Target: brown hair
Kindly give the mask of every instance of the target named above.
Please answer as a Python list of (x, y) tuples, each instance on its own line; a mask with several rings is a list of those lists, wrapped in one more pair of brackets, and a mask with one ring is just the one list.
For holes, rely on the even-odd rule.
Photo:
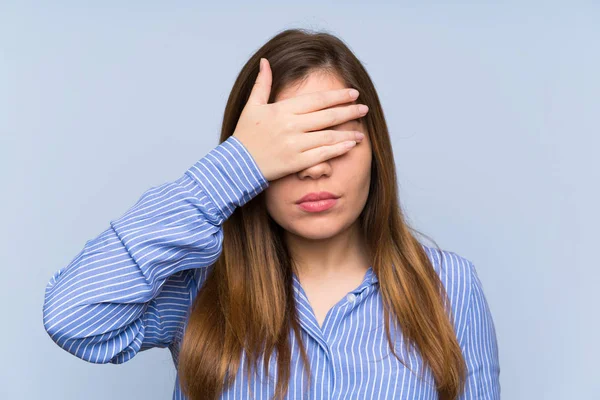
[[(391, 352), (406, 366), (395, 352), (388, 322), (390, 312), (395, 316), (405, 338), (406, 349), (415, 345), (425, 364), (431, 368), (440, 399), (455, 399), (462, 391), (466, 377), (466, 367), (451, 320), (452, 314), (449, 299), (442, 283), (424, 249), (412, 232), (421, 233), (408, 226), (398, 200), (395, 164), (387, 126), (375, 88), (366, 70), (347, 46), (338, 38), (326, 32), (313, 33), (304, 29), (288, 29), (277, 34), (257, 51), (243, 67), (233, 86), (225, 110), (220, 141), (225, 141), (233, 132), (257, 77), (260, 57), (269, 59), (273, 76), (269, 104), (284, 87), (300, 82), (313, 72), (332, 73), (348, 87), (360, 90), (359, 102), (368, 105), (370, 111), (363, 119), (372, 147), (371, 187), (368, 200), (359, 218), (383, 299), (386, 333)], [(183, 392), (192, 399), (215, 399), (233, 383), (244, 351), (249, 378), (251, 364), (256, 368), (262, 353), (266, 375), (271, 354), (277, 352), (277, 380), (275, 398), (280, 400), (287, 393), (290, 376), (291, 353), (289, 335), (291, 328), (300, 342), (301, 356), (310, 381), (310, 366), (301, 338), (293, 294), (292, 278), (293, 264), (282, 237), (282, 228), (268, 216), (262, 192), (236, 211), (222, 225), (224, 237), (222, 252), (203, 284), (192, 307), (178, 357), (178, 373)]]

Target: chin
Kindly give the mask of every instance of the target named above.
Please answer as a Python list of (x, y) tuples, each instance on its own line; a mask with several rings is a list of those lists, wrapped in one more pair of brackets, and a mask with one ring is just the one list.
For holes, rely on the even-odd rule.
[(326, 220), (318, 222), (304, 222), (287, 230), (297, 236), (310, 240), (322, 240), (330, 238), (340, 233), (342, 227), (338, 224)]
[(300, 232), (294, 233), (298, 236), (304, 238), (302, 239), (311, 240), (326, 240), (336, 235), (334, 234), (326, 234), (322, 232), (316, 231), (312, 232)]

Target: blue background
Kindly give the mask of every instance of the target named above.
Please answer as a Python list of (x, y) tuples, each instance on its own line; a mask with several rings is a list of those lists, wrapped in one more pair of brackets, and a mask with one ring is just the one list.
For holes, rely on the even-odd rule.
[(580, 399), (596, 397), (600, 391), (597, 362), (600, 357), (598, 337), (598, 273), (600, 86), (600, 7), (592, 2), (458, 2), (287, 2), (98, 2), (94, 5), (57, 1), (0, 4), (0, 131), (2, 246), (0, 309), (3, 320), (0, 332), (0, 398), (14, 399), (168, 399), (172, 394), (175, 372), (168, 349), (145, 351), (124, 365), (96, 365), (83, 362), (56, 346), (43, 329), (41, 313), (45, 286), (53, 273), (67, 264), (87, 242), (133, 205), (147, 188), (178, 178), (189, 166), (217, 145), (224, 105), (236, 75), (252, 53), (277, 32), (292, 27), (326, 30), (341, 37), (362, 61), (376, 85), (389, 124), (398, 174), (401, 202), (414, 226), (437, 240), (440, 245), (474, 261), (494, 317), (499, 343), (503, 399)]

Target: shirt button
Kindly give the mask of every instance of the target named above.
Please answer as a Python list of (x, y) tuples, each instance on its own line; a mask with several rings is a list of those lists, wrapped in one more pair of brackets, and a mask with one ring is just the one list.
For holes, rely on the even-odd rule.
[(355, 294), (351, 293), (348, 293), (346, 297), (348, 302), (352, 303), (354, 302), (356, 298)]

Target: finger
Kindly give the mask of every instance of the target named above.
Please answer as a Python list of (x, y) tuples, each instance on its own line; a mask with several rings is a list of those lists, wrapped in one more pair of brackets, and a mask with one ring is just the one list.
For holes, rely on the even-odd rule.
[(361, 142), (365, 135), (358, 131), (352, 131), (322, 130), (324, 131), (308, 132), (299, 134), (299, 147), (302, 152), (322, 146), (331, 146), (346, 141), (354, 141)]
[[(358, 91), (346, 88), (344, 89), (338, 89), (314, 92), (292, 97), (278, 102), (282, 107), (295, 114), (303, 114), (331, 107), (335, 105), (351, 102), (355, 100), (358, 96)], [(353, 91), (357, 95), (352, 95)]]
[(259, 72), (252, 90), (247, 103), (252, 104), (258, 105), (262, 105), (267, 104), (270, 95), (272, 84), (272, 75), (270, 67), (270, 64), (266, 58), (260, 58)]
[[(321, 130), (344, 123), (348, 121), (363, 117), (368, 111), (368, 107), (361, 104), (352, 104), (347, 106), (330, 108), (301, 115), (294, 116), (294, 128), (301, 132), (307, 132)], [(367, 107), (366, 111), (361, 108), (362, 106)]]
[(330, 159), (346, 153), (356, 145), (357, 141), (345, 141), (343, 142), (328, 146), (323, 146), (308, 150), (299, 155), (300, 163), (304, 166), (303, 169), (304, 169)]

